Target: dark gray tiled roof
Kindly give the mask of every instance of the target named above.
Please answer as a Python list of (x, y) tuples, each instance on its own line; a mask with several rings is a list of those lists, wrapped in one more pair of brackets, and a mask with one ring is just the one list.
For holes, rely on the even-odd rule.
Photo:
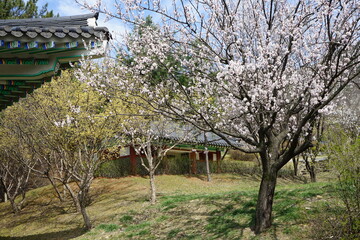
[(38, 27), (42, 28), (47, 27), (56, 27), (71, 26), (75, 27), (86, 26), (88, 25), (87, 20), (87, 19), (91, 18), (95, 18), (98, 19), (98, 13), (93, 13), (89, 14), (70, 16), (61, 17), (45, 18), (41, 18), (19, 19), (10, 19), (0, 20), (0, 26), (13, 26), (34, 27)]
[(58, 38), (64, 38), (68, 36), (75, 38), (89, 38), (93, 36), (99, 38), (101, 37), (107, 39), (111, 37), (107, 28), (106, 27), (88, 26), (88, 19), (93, 18), (98, 19), (98, 13), (91, 13), (93, 14), (88, 14), (64, 17), (46, 18), (17, 19), (12, 19), (0, 20), (0, 37), (12, 36), (16, 38), (27, 37), (32, 38), (41, 37), (48, 39), (53, 37)]
[(156, 134), (161, 138), (167, 139), (172, 142), (177, 142), (178, 140), (181, 144), (198, 145), (215, 147), (224, 148), (233, 148), (236, 146), (240, 147), (242, 145), (234, 138), (226, 135), (226, 138), (229, 140), (230, 144), (219, 136), (212, 132), (207, 132), (201, 131), (190, 125), (186, 124), (181, 124), (171, 121), (166, 124), (157, 126), (155, 123), (152, 127)]
[[(236, 140), (229, 137), (228, 138), (232, 145), (231, 145), (227, 142), (218, 136), (213, 133), (207, 131), (206, 136), (206, 141), (204, 135), (205, 134), (199, 134), (190, 138), (183, 140), (184, 144), (208, 146), (224, 148), (232, 148), (235, 146), (240, 146), (240, 145)], [(179, 136), (171, 136), (170, 135), (169, 140), (174, 141), (178, 141), (182, 138)]]

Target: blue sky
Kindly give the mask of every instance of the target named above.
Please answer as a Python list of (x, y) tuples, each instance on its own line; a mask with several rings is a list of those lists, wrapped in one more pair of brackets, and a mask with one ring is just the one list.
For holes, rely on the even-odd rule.
[[(61, 17), (62, 16), (67, 16), (83, 14), (90, 13), (90, 11), (86, 9), (82, 9), (82, 7), (78, 4), (77, 4), (75, 0), (38, 0), (38, 6), (40, 7), (47, 3), (48, 3), (48, 9), (53, 10), (55, 14), (59, 13)], [(118, 38), (117, 36), (124, 34), (126, 30), (125, 26), (115, 19), (112, 19), (108, 21), (105, 21), (105, 15), (101, 13), (97, 22), (99, 26), (106, 26), (112, 33), (113, 37)], [(110, 10), (112, 6), (113, 0), (103, 0), (104, 4), (106, 4)], [(86, 2), (90, 3), (95, 3), (96, 0), (86, 0)]]

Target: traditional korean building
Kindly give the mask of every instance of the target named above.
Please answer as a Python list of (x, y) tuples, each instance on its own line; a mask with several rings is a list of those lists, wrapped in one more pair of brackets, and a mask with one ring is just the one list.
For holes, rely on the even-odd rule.
[[(74, 63), (79, 60), (82, 56), (87, 56), (95, 58), (100, 57), (105, 53), (109, 39), (111, 37), (107, 28), (97, 26), (98, 13), (64, 17), (47, 18), (15, 19), (0, 20), (0, 110), (4, 109), (35, 89), (40, 87), (45, 81), (50, 81), (53, 76), (60, 73), (60, 70), (70, 67), (70, 62)], [(4, 200), (4, 196), (2, 186), (0, 186), (0, 201)]]
[[(4, 109), (41, 86), (45, 82), (49, 81), (63, 69), (69, 68), (71, 64), (77, 61), (84, 56), (88, 56), (94, 58), (102, 57), (106, 50), (108, 42), (111, 36), (107, 28), (97, 26), (98, 13), (92, 13), (83, 15), (48, 18), (14, 19), (0, 20), (0, 110)], [(229, 144), (215, 136), (209, 133), (206, 140), (200, 134), (196, 139), (178, 145), (168, 153), (167, 159), (182, 157), (190, 160), (190, 172), (197, 173), (199, 164), (205, 161), (205, 148), (206, 146), (209, 161), (218, 165), (221, 158), (227, 148), (231, 148)], [(129, 172), (135, 175), (138, 171), (139, 159), (132, 147), (126, 147), (121, 150), (121, 155), (119, 160), (127, 161), (130, 167)], [(176, 140), (176, 135), (173, 140)]]
[(82, 56), (101, 57), (104, 53), (106, 49), (108, 41), (111, 37), (107, 28), (97, 26), (98, 13), (64, 17), (45, 18), (15, 19), (0, 20), (0, 110), (5, 108), (39, 87), (46, 81), (50, 81), (52, 76), (58, 74), (60, 70), (70, 67), (69, 63), (78, 61)]
[[(205, 162), (207, 153), (209, 162), (214, 172), (221, 172), (220, 166), (220, 162), (229, 149), (233, 148), (231, 145), (214, 134), (209, 132), (195, 135), (190, 139), (180, 141), (181, 132), (177, 131), (178, 136), (175, 135), (168, 137), (169, 145), (176, 143), (178, 143), (175, 147), (168, 151), (162, 165), (158, 171), (167, 174), (186, 174), (184, 173), (195, 174), (204, 173)], [(113, 156), (110, 155), (109, 161), (105, 162), (103, 167), (104, 171), (101, 171), (100, 176), (109, 177), (117, 177), (122, 176), (144, 174), (144, 170), (141, 164), (140, 156), (138, 155), (133, 147), (130, 144), (129, 146), (121, 147), (118, 153)], [(176, 170), (172, 169), (175, 162), (178, 165)], [(236, 140), (231, 143), (237, 145)], [(172, 166), (169, 166), (169, 162), (173, 162)]]

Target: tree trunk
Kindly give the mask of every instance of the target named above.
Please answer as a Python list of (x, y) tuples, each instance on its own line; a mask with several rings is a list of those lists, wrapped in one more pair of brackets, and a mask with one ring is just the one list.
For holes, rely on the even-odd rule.
[(76, 195), (69, 185), (66, 182), (64, 185), (69, 192), (72, 199), (77, 212), (81, 212), (81, 208), (78, 197)]
[(66, 199), (67, 193), (66, 195), (67, 190), (65, 186), (63, 184), (63, 198)]
[(90, 186), (90, 182), (85, 182), (81, 184), (80, 184), (79, 188), (80, 188), (77, 196), (78, 202), (79, 207), (80, 205), (80, 211), (82, 215), (84, 221), (85, 227), (89, 231), (92, 227), (91, 221), (86, 209), (88, 199), (88, 195)]
[(85, 202), (81, 202), (79, 205), (81, 206), (81, 212), (85, 225), (85, 227), (88, 231), (89, 230), (92, 228), (92, 225), (88, 214), (86, 209)]
[[(14, 214), (18, 214), (20, 212), (21, 208), (16, 204), (15, 200), (17, 195), (16, 193), (12, 194), (9, 194), (9, 191), (6, 187), (5, 190), (5, 197), (6, 195), (5, 200), (9, 199), (7, 200), (9, 200)], [(17, 189), (16, 191), (18, 191)]]
[(316, 175), (314, 167), (312, 165), (310, 173), (311, 182), (316, 182)]
[(48, 172), (47, 177), (54, 189), (56, 193), (56, 194), (61, 202), (64, 202), (64, 198), (62, 197), (60, 192), (57, 186), (56, 185), (55, 180), (54, 182), (54, 178), (53, 180)]
[(204, 136), (205, 150), (204, 152), (205, 154), (206, 167), (207, 179), (208, 182), (211, 182), (211, 178), (210, 169), (209, 163), (208, 150), (207, 145), (208, 141), (207, 139), (206, 132), (204, 132)]
[(155, 204), (156, 202), (156, 194), (155, 177), (155, 172), (153, 171), (149, 171), (150, 183), (150, 202), (151, 204)]
[(305, 159), (303, 160), (305, 160), (305, 164), (306, 168), (310, 175), (311, 182), (316, 182), (316, 175), (315, 164), (315, 160), (311, 163), (309, 162), (307, 158)]
[(294, 171), (294, 176), (298, 176), (298, 170), (299, 156), (297, 156), (292, 159), (293, 163)]
[(277, 171), (271, 170), (267, 171), (263, 171), (261, 184), (260, 186), (258, 198), (257, 203), (255, 221), (255, 233), (258, 234), (262, 232), (266, 229), (270, 227), (272, 223), (272, 211), (273, 201), (275, 190), (277, 175)]
[(20, 211), (20, 209), (15, 202), (15, 198), (10, 198), (9, 196), (9, 200), (11, 204), (14, 214), (18, 214)]
[(21, 196), (22, 196), (22, 200), (17, 204), (19, 209), (22, 209), (23, 207), (23, 205), (25, 201), (26, 195), (26, 191), (22, 191)]
[(209, 182), (211, 182), (211, 178), (210, 167), (209, 162), (208, 151), (206, 148), (205, 153), (206, 166), (207, 180)]

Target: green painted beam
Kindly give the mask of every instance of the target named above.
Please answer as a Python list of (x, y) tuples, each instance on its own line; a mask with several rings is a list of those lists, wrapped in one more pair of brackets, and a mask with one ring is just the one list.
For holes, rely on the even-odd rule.
[(18, 95), (10, 94), (5, 94), (7, 95), (3, 95), (7, 97), (7, 98), (11, 98), (11, 99), (15, 98), (19, 98), (19, 96)]
[(7, 94), (11, 94), (12, 91), (8, 90), (0, 90), (0, 94), (7, 95)]
[[(180, 144), (176, 145), (176, 147), (190, 149), (196, 149), (205, 150), (205, 146), (204, 145), (200, 145), (196, 144), (195, 145), (187, 144)], [(215, 151), (219, 150), (224, 151), (222, 150), (226, 147), (215, 146), (217, 147), (212, 146), (208, 146), (207, 149), (209, 150), (213, 150)]]
[(67, 52), (81, 50), (86, 50), (86, 48), (72, 48), (68, 49), (65, 49), (57, 51), (54, 51), (44, 52), (49, 55), (50, 54), (58, 53)]
[(44, 82), (41, 80), (26, 80), (26, 83), (29, 84), (40, 84), (38, 83), (42, 84)]
[(21, 89), (27, 90), (36, 88), (32, 85), (27, 85), (25, 86), (19, 86), (16, 88)]
[(47, 53), (53, 51), (62, 50), (65, 48), (54, 48), (50, 49), (39, 49), (35, 51), (31, 52), (28, 53), (32, 55), (33, 54), (43, 53)]
[(26, 91), (12, 90), (11, 92), (15, 94), (21, 94), (21, 95), (25, 94), (26, 96)]
[(0, 50), (0, 53), (11, 53), (9, 54), (14, 53), (19, 53), (17, 52), (23, 50), (23, 48), (18, 48), (20, 49), (4, 49)]

